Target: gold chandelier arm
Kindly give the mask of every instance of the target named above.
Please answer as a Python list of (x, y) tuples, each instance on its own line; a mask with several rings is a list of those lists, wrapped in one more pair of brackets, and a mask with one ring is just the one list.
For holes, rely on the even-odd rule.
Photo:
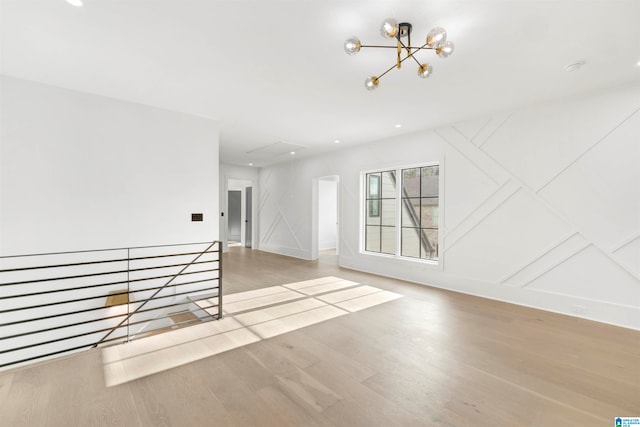
[[(359, 47), (364, 48), (382, 48), (397, 49), (396, 45), (390, 46), (392, 45), (362, 45)], [(428, 47), (426, 44), (422, 46), (406, 46), (406, 48), (414, 50), (433, 50), (436, 48)]]
[[(407, 56), (405, 59), (409, 58), (409, 57), (413, 58), (416, 63), (421, 67), (421, 63), (414, 57), (414, 52), (410, 49), (414, 49), (412, 47), (404, 45), (404, 44), (399, 38), (398, 40), (398, 56), (400, 56), (400, 45), (402, 45), (407, 51)], [(426, 44), (421, 47), (416, 49), (417, 50), (423, 49), (421, 48), (427, 45)], [(400, 68), (399, 64), (398, 63), (398, 68)]]
[[(397, 67), (397, 64), (395, 64), (393, 65), (377, 77), (379, 79), (393, 69)], [(406, 57), (401, 59), (400, 62), (401, 63), (408, 59), (409, 59), (410, 55)]]
[(397, 69), (400, 69), (401, 67), (401, 63), (402, 45), (403, 45), (399, 38), (398, 37), (397, 48)]

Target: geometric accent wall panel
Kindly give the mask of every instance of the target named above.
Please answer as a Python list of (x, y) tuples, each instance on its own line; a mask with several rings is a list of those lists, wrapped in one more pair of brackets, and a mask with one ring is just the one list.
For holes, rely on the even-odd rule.
[(591, 244), (578, 233), (572, 233), (567, 237), (563, 238), (551, 247), (545, 249), (539, 257), (532, 260), (527, 264), (516, 268), (514, 273), (503, 279), (503, 283), (511, 286), (520, 287), (524, 287), (584, 249)]
[(453, 127), (461, 134), (475, 145), (481, 147), (510, 117), (511, 113), (494, 114), (489, 118), (484, 118), (456, 123)]
[(455, 149), (447, 148), (445, 155), (445, 159), (446, 167), (444, 168), (445, 176), (446, 212), (446, 224), (447, 230), (451, 230), (461, 223), (470, 213), (480, 205), (495, 191), (498, 186), (495, 182), (474, 164), (459, 152)]
[(524, 265), (539, 257), (542, 252), (558, 242), (563, 236), (567, 236), (571, 231), (570, 227), (542, 205), (526, 190), (521, 189), (508, 198), (492, 212), (453, 244), (446, 244), (445, 269), (452, 274), (488, 281), (496, 282), (513, 272), (514, 265), (519, 266)]
[(483, 117), (478, 119), (461, 122), (457, 123), (453, 126), (467, 139), (474, 142), (474, 138), (489, 124), (490, 119)]
[(594, 246), (589, 246), (572, 257), (532, 282), (526, 288), (542, 291), (623, 305), (640, 307), (640, 286), (635, 279), (616, 264)]
[[(512, 174), (518, 177), (530, 188), (536, 191), (602, 138), (614, 129), (638, 108), (638, 102), (621, 91), (606, 97), (600, 96), (547, 104), (514, 113), (488, 140), (483, 146), (483, 150)], [(586, 126), (585, 117), (592, 118)]]
[(606, 249), (614, 247), (640, 231), (640, 113), (639, 111), (615, 129), (595, 147), (578, 160), (546, 186), (539, 194), (559, 211), (571, 219), (572, 224), (593, 242)]
[(617, 248), (613, 250), (613, 257), (630, 271), (634, 273), (638, 277), (640, 277), (640, 235), (636, 235), (632, 240), (626, 242)]

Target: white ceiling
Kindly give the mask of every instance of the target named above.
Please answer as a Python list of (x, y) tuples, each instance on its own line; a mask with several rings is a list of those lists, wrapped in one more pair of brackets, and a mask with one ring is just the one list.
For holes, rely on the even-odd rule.
[[(305, 156), (466, 119), (581, 92), (640, 80), (640, 0), (472, 1), (438, 0), (431, 1), (291, 0), (85, 0), (82, 8), (71, 7), (65, 0), (0, 0), (1, 74), (211, 118), (220, 121), (220, 155), (224, 163), (261, 166), (288, 159), (290, 147), (296, 146), (297, 156)], [(413, 23), (413, 44), (421, 44), (431, 27), (444, 26), (457, 49), (449, 59), (438, 58), (430, 51), (422, 52), (417, 58), (434, 66), (433, 76), (424, 81), (416, 76), (416, 64), (408, 61), (382, 78), (379, 90), (369, 93), (364, 87), (364, 78), (381, 73), (395, 62), (393, 50), (364, 49), (352, 58), (343, 52), (343, 40), (356, 34), (367, 44), (388, 44), (379, 34), (379, 25), (387, 16)], [(565, 72), (565, 65), (582, 60), (587, 64), (576, 72)]]

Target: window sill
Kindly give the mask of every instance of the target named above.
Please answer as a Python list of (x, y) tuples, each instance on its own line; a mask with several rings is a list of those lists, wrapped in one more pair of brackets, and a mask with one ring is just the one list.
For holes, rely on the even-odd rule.
[(431, 267), (435, 269), (442, 269), (442, 259), (434, 260), (423, 259), (389, 254), (374, 252), (364, 251), (360, 251), (361, 256), (362, 255), (383, 258), (389, 260), (405, 262), (413, 263)]

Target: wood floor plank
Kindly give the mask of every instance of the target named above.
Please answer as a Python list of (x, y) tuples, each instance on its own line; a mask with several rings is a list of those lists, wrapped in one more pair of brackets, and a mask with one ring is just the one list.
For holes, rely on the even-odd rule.
[(429, 417), (416, 416), (390, 400), (385, 398), (360, 382), (352, 376), (347, 368), (324, 361), (321, 361), (304, 370), (312, 377), (320, 379), (328, 386), (340, 392), (341, 398), (333, 405), (324, 410), (323, 414), (338, 426), (407, 425), (431, 425), (428, 423)]
[(0, 373), (0, 411), (2, 408), (2, 402), (5, 401), (7, 395), (8, 395), (15, 373), (13, 372), (7, 372), (3, 373)]
[(187, 365), (167, 371), (161, 375), (152, 375), (128, 384), (134, 399), (142, 424), (152, 426), (184, 426), (229, 425), (233, 421), (224, 407), (216, 398), (191, 365)]
[(235, 357), (243, 352), (241, 348), (196, 362), (191, 365), (215, 397), (223, 406), (229, 418), (228, 423), (219, 425), (242, 426), (272, 426), (287, 425), (286, 421), (278, 411), (271, 407), (257, 394), (252, 386), (252, 378), (244, 375), (242, 371), (228, 364), (226, 359)]
[(335, 425), (323, 415), (314, 411), (310, 411), (299, 405), (290, 399), (279, 389), (271, 387), (265, 387), (256, 393), (280, 416), (281, 416), (289, 426), (330, 427)]
[(0, 403), (0, 412), (2, 415), (2, 422), (11, 427), (32, 426), (37, 425), (44, 426), (47, 422), (47, 414), (49, 407), (49, 401), (54, 388), (53, 384), (49, 382), (47, 376), (48, 364), (42, 364), (32, 368), (25, 368), (15, 372), (11, 386), (5, 397)]

